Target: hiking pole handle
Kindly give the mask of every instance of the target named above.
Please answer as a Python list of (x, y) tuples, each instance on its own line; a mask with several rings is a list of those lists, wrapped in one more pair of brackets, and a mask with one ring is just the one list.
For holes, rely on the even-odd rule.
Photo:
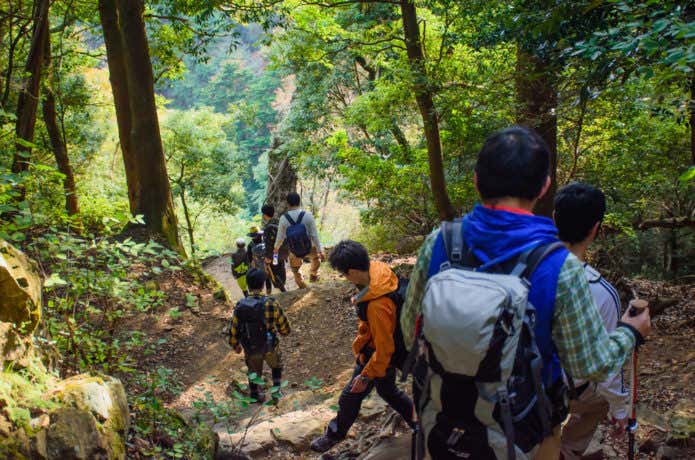
[(634, 317), (640, 314), (647, 308), (649, 304), (646, 300), (635, 298), (629, 302), (629, 316)]

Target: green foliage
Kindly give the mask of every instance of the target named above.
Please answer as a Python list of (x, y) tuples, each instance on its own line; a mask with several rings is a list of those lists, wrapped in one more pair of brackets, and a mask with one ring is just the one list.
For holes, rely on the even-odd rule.
[(65, 359), (64, 364), (72, 372), (95, 370), (107, 372), (127, 372), (135, 367), (129, 352), (138, 346), (137, 338), (114, 335), (118, 323), (134, 312), (147, 313), (163, 304), (164, 294), (147, 281), (155, 276), (155, 269), (168, 265), (169, 269), (178, 266), (178, 255), (155, 242), (137, 243), (130, 239), (119, 241), (101, 236), (80, 237), (72, 233), (51, 228), (31, 242), (28, 248), (52, 269), (45, 285), (47, 295), (44, 308), (46, 330)]
[(15, 426), (23, 428), (29, 432), (32, 432), (29, 423), (32, 415), (27, 408), (47, 411), (58, 406), (51, 398), (45, 398), (45, 393), (48, 388), (48, 384), (55, 376), (47, 372), (43, 365), (37, 357), (32, 357), (27, 366), (21, 369), (4, 369), (0, 378), (0, 403), (3, 407), (4, 412)]
[(173, 373), (170, 369), (160, 367), (153, 373), (148, 372), (139, 376), (139, 386), (144, 389), (132, 399), (131, 406), (135, 416), (134, 433), (140, 439), (149, 441), (149, 446), (139, 452), (148, 457), (161, 458), (208, 459), (207, 455), (211, 450), (211, 433), (206, 433), (209, 429), (200, 424), (191, 424), (174, 411), (167, 408), (162, 399), (171, 397), (180, 393), (181, 389), (180, 385), (175, 381)]
[(624, 69), (629, 71), (636, 67), (643, 74), (650, 78), (656, 73), (653, 64), (665, 67), (667, 72), (660, 75), (664, 78), (685, 74), (692, 76), (695, 59), (695, 46), (693, 42), (695, 35), (695, 19), (686, 3), (677, 1), (643, 2), (631, 0), (610, 0), (593, 3), (590, 8), (603, 8), (608, 10), (609, 17), (608, 28), (594, 32), (590, 38), (577, 42), (575, 54), (581, 54), (592, 60), (602, 56), (613, 56), (622, 60)]

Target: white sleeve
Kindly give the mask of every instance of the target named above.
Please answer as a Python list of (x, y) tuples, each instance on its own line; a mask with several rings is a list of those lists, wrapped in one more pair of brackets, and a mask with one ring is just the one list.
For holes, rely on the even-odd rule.
[[(627, 387), (626, 389), (624, 370), (621, 371), (608, 377), (605, 381), (598, 384), (597, 389), (598, 393), (605, 397), (610, 406), (610, 414), (613, 418), (620, 419), (627, 417), (627, 413), (629, 400), (629, 393)], [(615, 330), (621, 310), (619, 297), (614, 287), (604, 279), (602, 277), (598, 282), (596, 288), (604, 290), (600, 296), (595, 296), (598, 301), (597, 305), (608, 332)]]
[(284, 215), (279, 218), (278, 225), (278, 229), (274, 249), (277, 250), (281, 247), (286, 238), (286, 233), (288, 222)]

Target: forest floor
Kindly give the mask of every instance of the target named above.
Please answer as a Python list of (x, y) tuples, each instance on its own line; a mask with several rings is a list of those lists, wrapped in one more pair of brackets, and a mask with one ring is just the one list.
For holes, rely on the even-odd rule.
[[(202, 401), (206, 401), (207, 419), (221, 436), (222, 445), (241, 441), (227, 433), (244, 431), (250, 424), (269, 431), (261, 424), (291, 414), (308, 414), (316, 433), (333, 414), (337, 395), (348, 380), (353, 361), (350, 346), (356, 330), (356, 320), (348, 299), (356, 291), (346, 282), (341, 280), (324, 265), (321, 281), (299, 291), (291, 280), (289, 293), (274, 293), (287, 315), (292, 328), (291, 335), (280, 340), (285, 371), (283, 377), (290, 384), (283, 390), (286, 402), (259, 410), (256, 405), (215, 416), (214, 406), (230, 403), (234, 390), (240, 390), (246, 382), (243, 358), (228, 348), (226, 330), (233, 304), (213, 297), (213, 288), (197, 285), (185, 271), (174, 273), (159, 280), (160, 289), (167, 291), (170, 306), (185, 305), (187, 294), (197, 296), (197, 307), (182, 309), (182, 315), (175, 319), (167, 315), (131, 318), (124, 326), (145, 331), (150, 342), (158, 344), (156, 352), (141, 357), (138, 368), (149, 370), (164, 367), (172, 369), (182, 391), (168, 395), (167, 403), (187, 417), (194, 416)], [(676, 298), (678, 302), (653, 321), (653, 334), (640, 351), (640, 425), (637, 444), (641, 446), (640, 459), (667, 458), (695, 458), (695, 443), (673, 440), (671, 423), (679, 417), (692, 425), (695, 420), (695, 348), (693, 344), (695, 329), (695, 286), (678, 286), (632, 279), (629, 283), (645, 298), (663, 297)], [(406, 448), (410, 441), (405, 431), (383, 429), (391, 414), (374, 396), (366, 411), (367, 415), (356, 424), (349, 439), (324, 458), (409, 458)], [(265, 433), (267, 438), (277, 441), (255, 446), (253, 458), (320, 458), (307, 450), (309, 439), (284, 442), (278, 428), (272, 428), (273, 433)], [(240, 298), (241, 293), (229, 270), (228, 255), (207, 262), (204, 269), (223, 286), (232, 302)], [(625, 458), (626, 442), (609, 441), (605, 427), (601, 427), (594, 441), (602, 442), (603, 454), (592, 458)], [(382, 256), (400, 271), (406, 271), (415, 259), (396, 259)], [(597, 452), (602, 447), (594, 443), (587, 452)], [(374, 444), (378, 454), (364, 454)], [(310, 423), (300, 417), (300, 425)]]

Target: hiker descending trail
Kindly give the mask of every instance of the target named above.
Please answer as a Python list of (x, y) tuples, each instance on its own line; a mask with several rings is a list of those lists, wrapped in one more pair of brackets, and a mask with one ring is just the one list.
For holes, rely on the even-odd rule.
[(358, 416), (362, 402), (373, 389), (400, 415), (411, 428), (415, 428), (413, 403), (409, 397), (396, 386), (396, 347), (394, 343), (394, 332), (397, 328), (397, 304), (390, 296), (398, 291), (399, 285), (398, 278), (386, 264), (376, 261), (370, 261), (367, 250), (357, 242), (348, 240), (338, 243), (329, 256), (330, 265), (361, 291), (350, 301), (357, 306), (358, 316), (358, 334), (353, 342), (352, 349), (356, 362), (352, 376), (339, 397), (337, 416), (328, 424), (324, 435), (311, 442), (312, 451), (325, 452), (344, 439)]
[(263, 364), (267, 363), (271, 370), (272, 376), (272, 385), (279, 391), (282, 381), (282, 363), (278, 335), (287, 336), (290, 332), (290, 326), (283, 310), (275, 299), (261, 295), (266, 276), (264, 271), (253, 268), (248, 272), (247, 279), (250, 295), (238, 301), (234, 309), (230, 323), (229, 342), (231, 348), (238, 354), (243, 351), (249, 377), (249, 383), (250, 397), (259, 402), (264, 401), (265, 396), (254, 379), (263, 375)]
[(300, 208), (301, 198), (296, 192), (291, 192), (287, 196), (288, 211), (280, 218), (274, 250), (274, 256), (279, 254), (282, 245), (286, 242), (289, 249), (289, 262), (298, 288), (305, 288), (306, 284), (300, 271), (305, 256), (310, 258), (310, 282), (318, 281), (320, 264), (324, 257), (323, 251), (314, 219), (311, 213)]
[(476, 458), (481, 459), (557, 459), (560, 453), (560, 428), (568, 413), (568, 387), (573, 378), (599, 382), (618, 372), (636, 345), (641, 344), (650, 331), (649, 309), (634, 317), (624, 314), (616, 330), (608, 335), (596, 308), (581, 264), (557, 238), (557, 230), (550, 219), (533, 215), (531, 211), (548, 190), (550, 154), (543, 140), (534, 131), (514, 126), (489, 136), (478, 155), (474, 181), (483, 201), (462, 219), (445, 223), (424, 242), (410, 282), (401, 322), (406, 337), (420, 353), (429, 370), (425, 379), (414, 379), (424, 393), (416, 406), (421, 409), (417, 448), (419, 459), (427, 452), (434, 459)]

